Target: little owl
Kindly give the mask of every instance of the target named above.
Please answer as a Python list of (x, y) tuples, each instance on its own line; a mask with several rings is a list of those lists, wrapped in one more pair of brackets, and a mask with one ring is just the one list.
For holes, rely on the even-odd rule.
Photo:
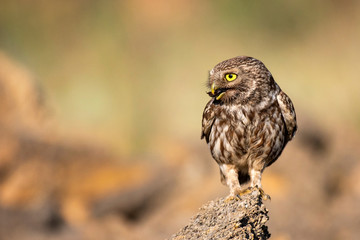
[[(293, 104), (288, 96), (282, 91), (270, 72), (261, 61), (251, 57), (239, 56), (219, 63), (210, 71), (208, 84), (211, 91), (207, 93), (212, 98), (207, 104), (203, 113), (201, 138), (205, 138), (210, 148), (212, 156), (219, 165), (221, 178), (221, 182), (230, 188), (229, 198), (234, 198), (250, 191), (254, 188), (258, 188), (263, 198), (267, 200), (269, 196), (265, 194), (261, 187), (261, 175), (265, 168), (271, 165), (279, 157), (288, 141), (292, 139), (297, 129), (296, 116)], [(250, 180), (250, 188), (245, 189), (241, 186)]]

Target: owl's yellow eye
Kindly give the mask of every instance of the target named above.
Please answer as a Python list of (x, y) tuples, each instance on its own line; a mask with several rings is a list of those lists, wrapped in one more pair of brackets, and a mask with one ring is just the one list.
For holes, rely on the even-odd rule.
[(237, 78), (237, 74), (231, 73), (229, 73), (225, 75), (225, 79), (228, 81), (233, 81)]

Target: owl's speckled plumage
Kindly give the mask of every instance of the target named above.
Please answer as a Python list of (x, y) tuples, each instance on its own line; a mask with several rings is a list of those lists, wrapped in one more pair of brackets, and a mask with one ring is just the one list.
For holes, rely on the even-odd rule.
[[(203, 113), (201, 138), (205, 138), (210, 148), (212, 156), (219, 165), (222, 182), (230, 187), (230, 196), (235, 196), (244, 192), (240, 185), (250, 180), (251, 187), (257, 187), (261, 189), (261, 174), (265, 168), (277, 160), (288, 141), (292, 139), (297, 129), (295, 110), (290, 99), (280, 88), (274, 80), (270, 72), (261, 61), (251, 57), (241, 56), (226, 60), (216, 65), (210, 72), (208, 85), (213, 91), (208, 93), (212, 98), (206, 106)], [(225, 74), (236, 74), (237, 78), (232, 81), (226, 81)]]

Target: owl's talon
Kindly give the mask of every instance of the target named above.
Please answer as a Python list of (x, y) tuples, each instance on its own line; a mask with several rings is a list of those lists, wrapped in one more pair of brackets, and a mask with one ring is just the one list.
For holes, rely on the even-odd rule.
[(229, 203), (235, 200), (237, 201), (241, 199), (236, 195), (234, 195), (230, 194), (225, 200), (226, 203)]
[(252, 192), (251, 188), (248, 188), (241, 190), (236, 193), (240, 196), (242, 196), (248, 194)]
[(235, 193), (231, 193), (225, 200), (226, 203), (227, 201), (227, 203), (231, 201), (236, 200), (236, 201), (240, 200), (241, 196), (248, 194), (252, 192), (252, 189), (250, 188), (245, 188), (247, 189), (237, 190), (233, 192)]
[(266, 194), (262, 188), (260, 187), (256, 187), (258, 186), (254, 187), (254, 189), (257, 189), (260, 193), (261, 197), (264, 201), (271, 200), (271, 199), (270, 195)]

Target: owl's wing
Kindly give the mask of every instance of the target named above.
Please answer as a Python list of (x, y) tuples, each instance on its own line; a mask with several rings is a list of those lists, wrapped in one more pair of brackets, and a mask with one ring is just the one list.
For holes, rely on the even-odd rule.
[(286, 127), (288, 134), (288, 140), (291, 140), (295, 134), (297, 129), (296, 115), (295, 110), (293, 104), (291, 100), (284, 92), (280, 90), (279, 94), (277, 96), (277, 100), (280, 107), (283, 118), (285, 122)]
[(205, 137), (207, 143), (209, 143), (209, 138), (211, 130), (212, 127), (215, 120), (214, 106), (213, 103), (214, 100), (212, 99), (213, 100), (209, 101), (204, 110), (203, 115), (202, 122), (202, 126), (201, 139), (203, 139)]

